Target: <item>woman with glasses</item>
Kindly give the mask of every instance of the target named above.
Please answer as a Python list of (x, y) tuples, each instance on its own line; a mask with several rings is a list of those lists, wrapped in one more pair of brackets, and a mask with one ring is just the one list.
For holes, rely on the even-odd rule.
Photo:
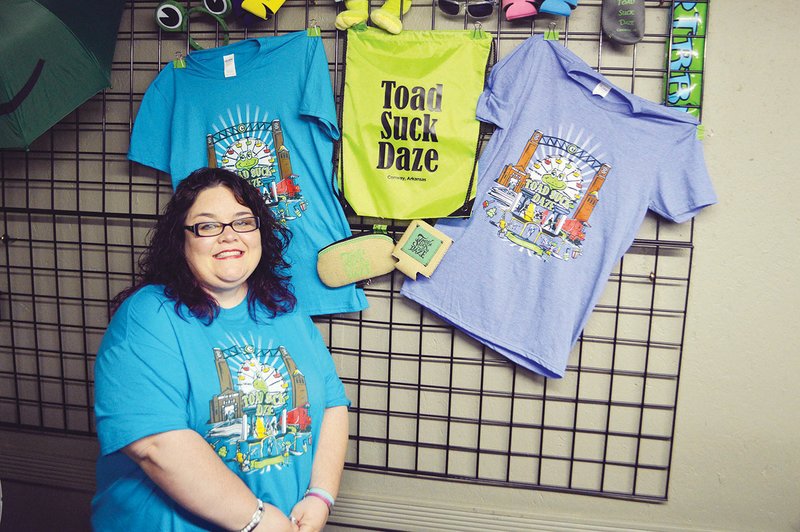
[(290, 237), (288, 230), (277, 222), (257, 190), (233, 173), (222, 169), (200, 169), (181, 182), (156, 225), (152, 239), (141, 260), (138, 281), (114, 299), (115, 312), (101, 344), (95, 368), (95, 410), (101, 454), (97, 466), (97, 492), (93, 501), (92, 519), (95, 530), (171, 530), (316, 531), (324, 527), (338, 490), (348, 437), (347, 414), (348, 399), (321, 336), (290, 290), (288, 266), (282, 256)]

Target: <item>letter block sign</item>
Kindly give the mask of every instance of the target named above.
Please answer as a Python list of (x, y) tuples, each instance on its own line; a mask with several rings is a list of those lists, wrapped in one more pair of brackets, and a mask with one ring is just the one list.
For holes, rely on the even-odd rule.
[(477, 102), (483, 88), (492, 46), (492, 36), (482, 31), (404, 31), (397, 36), (372, 28), (348, 31), (345, 73), (339, 184), (349, 206), (358, 215), (402, 220), (406, 219), (468, 216), (476, 185), (476, 167), (479, 123), (476, 117)]

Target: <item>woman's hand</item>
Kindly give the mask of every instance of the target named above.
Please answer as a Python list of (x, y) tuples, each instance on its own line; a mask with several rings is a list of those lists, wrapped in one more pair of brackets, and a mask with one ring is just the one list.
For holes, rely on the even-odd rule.
[[(327, 408), (324, 413), (317, 449), (313, 464), (310, 486), (325, 489), (333, 498), (337, 495), (345, 458), (348, 439), (348, 413), (346, 405)], [(300, 532), (314, 532), (321, 531), (329, 516), (328, 505), (320, 498), (313, 496), (307, 496), (295, 505), (291, 513), (297, 520)]]
[(284, 515), (280, 510), (273, 506), (265, 506), (264, 514), (258, 526), (252, 532), (299, 532), (300, 529), (296, 523)]
[(317, 532), (322, 530), (327, 520), (329, 513), (327, 505), (321, 500), (315, 497), (306, 497), (296, 504), (292, 510), (291, 515), (294, 516), (298, 523), (300, 532)]

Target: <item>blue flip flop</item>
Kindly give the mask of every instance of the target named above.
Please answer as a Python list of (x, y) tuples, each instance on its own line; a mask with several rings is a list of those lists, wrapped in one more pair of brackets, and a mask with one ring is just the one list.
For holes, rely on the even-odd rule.
[(570, 16), (571, 12), (578, 4), (578, 0), (543, 0), (539, 8), (539, 12), (565, 16)]

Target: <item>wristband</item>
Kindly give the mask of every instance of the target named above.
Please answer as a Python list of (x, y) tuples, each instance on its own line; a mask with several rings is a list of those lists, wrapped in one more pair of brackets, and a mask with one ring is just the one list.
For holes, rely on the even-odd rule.
[(240, 530), (240, 532), (250, 532), (257, 527), (261, 520), (263, 513), (264, 508), (263, 503), (260, 499), (257, 499), (258, 506), (249, 523), (245, 527)]
[(328, 508), (329, 515), (331, 514), (334, 506), (335, 501), (333, 496), (328, 492), (321, 488), (308, 488), (304, 496), (307, 497), (311, 496), (315, 497), (321, 500), (325, 503)]

